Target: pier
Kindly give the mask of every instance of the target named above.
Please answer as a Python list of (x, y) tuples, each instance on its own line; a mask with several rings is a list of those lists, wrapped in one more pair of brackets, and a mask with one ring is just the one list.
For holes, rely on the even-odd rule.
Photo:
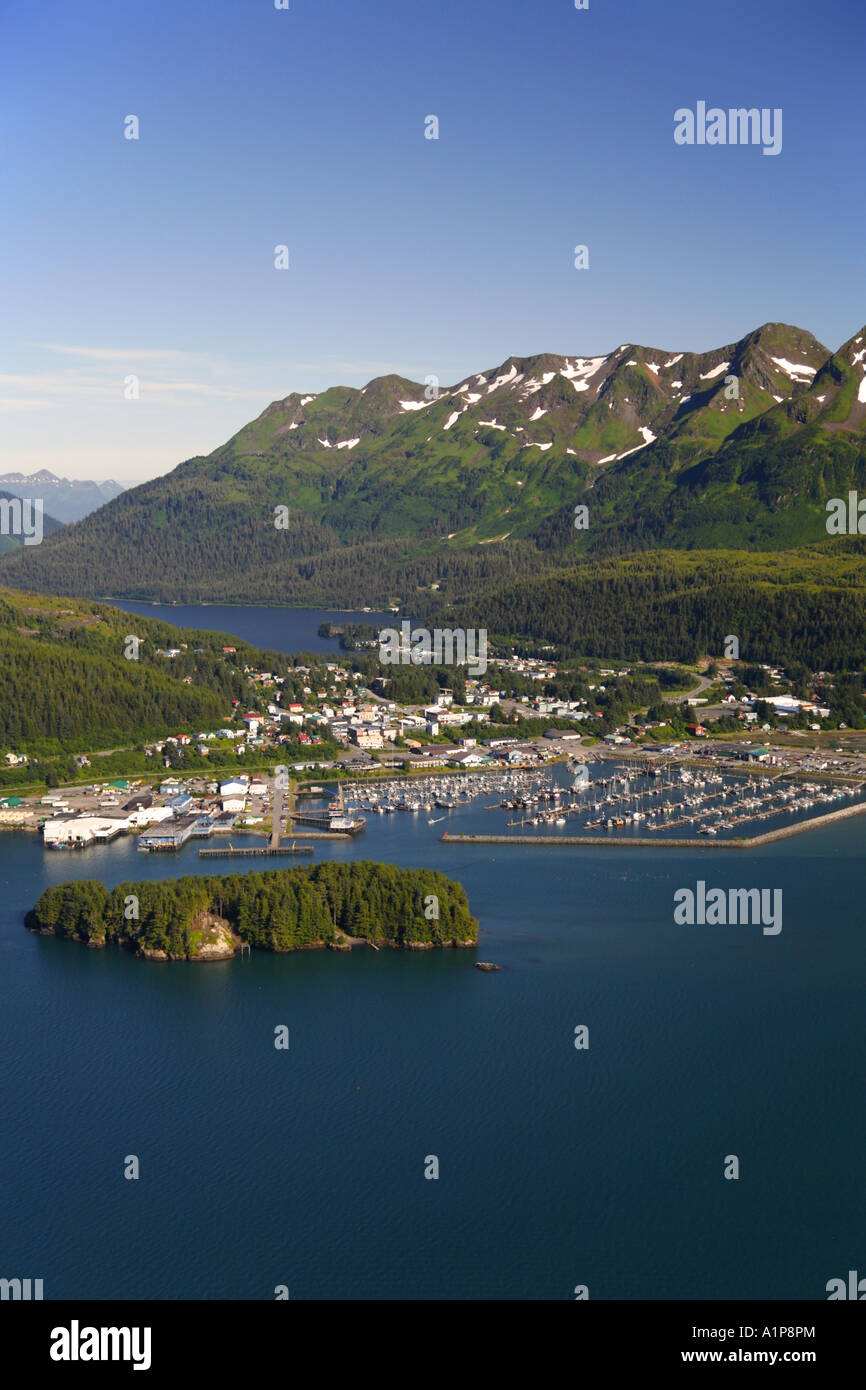
[(234, 847), (230, 844), (226, 847), (203, 848), (199, 850), (199, 857), (211, 858), (222, 857), (234, 858), (239, 857), (257, 857), (303, 855), (312, 855), (315, 847), (311, 844), (283, 846), (270, 845), (259, 847)]

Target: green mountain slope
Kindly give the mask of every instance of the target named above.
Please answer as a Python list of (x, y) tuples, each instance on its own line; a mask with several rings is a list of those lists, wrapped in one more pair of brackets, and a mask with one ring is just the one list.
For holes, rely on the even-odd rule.
[[(360, 390), (342, 387), (276, 401), (210, 456), (188, 460), (168, 475), (123, 494), (86, 519), (0, 561), (7, 582), (57, 593), (375, 605), (395, 596), (415, 604), (419, 590), (436, 583), (448, 598), (458, 598), (527, 573), (555, 568), (585, 552), (622, 552), (660, 546), (773, 549), (824, 539), (826, 498), (866, 482), (862, 333), (833, 355), (803, 329), (768, 323), (737, 342), (707, 353), (675, 353), (627, 344), (594, 359), (543, 354), (508, 361), (437, 392), (395, 375), (376, 379)], [(589, 508), (589, 527), (575, 532), (572, 511), (581, 502)]]

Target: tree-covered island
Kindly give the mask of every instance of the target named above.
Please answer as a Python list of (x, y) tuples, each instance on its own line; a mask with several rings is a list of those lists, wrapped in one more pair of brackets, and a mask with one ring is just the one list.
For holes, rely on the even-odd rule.
[(41, 934), (62, 936), (97, 948), (113, 943), (129, 946), (145, 958), (165, 960), (205, 960), (232, 957), (242, 945), (277, 952), (328, 947), (344, 950), (360, 939), (389, 947), (412, 949), (477, 945), (478, 922), (470, 913), (464, 888), (438, 871), (400, 868), (389, 864), (361, 861), (219, 876), (195, 876), (120, 884), (110, 891), (97, 880), (71, 881), (48, 887), (25, 919), (26, 927)]

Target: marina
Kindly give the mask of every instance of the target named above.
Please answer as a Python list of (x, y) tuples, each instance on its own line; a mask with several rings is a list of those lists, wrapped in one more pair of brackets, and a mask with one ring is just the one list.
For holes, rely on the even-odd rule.
[(546, 768), (447, 774), (348, 786), (345, 794), (349, 812), (388, 816), (424, 814), (425, 824), (432, 827), (452, 820), (467, 809), (487, 812), (496, 823), (489, 832), (461, 836), (448, 827), (440, 837), (451, 844), (465, 838), (481, 843), (628, 844), (699, 848), (713, 842), (725, 847), (752, 847), (829, 822), (839, 814), (855, 814), (866, 807), (863, 779), (822, 775), (821, 780), (787, 769), (733, 770), (729, 767), (689, 766), (678, 760), (622, 763), (593, 758)]

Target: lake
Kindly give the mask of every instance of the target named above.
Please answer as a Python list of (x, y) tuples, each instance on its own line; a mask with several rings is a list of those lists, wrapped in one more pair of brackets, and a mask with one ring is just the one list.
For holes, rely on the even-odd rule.
[(302, 652), (331, 653), (340, 651), (339, 638), (326, 638), (319, 635), (318, 628), (323, 622), (344, 623), (366, 623), (377, 628), (398, 626), (406, 615), (402, 613), (266, 607), (248, 607), (224, 605), (170, 605), (136, 601), (112, 601), (113, 605), (127, 612), (161, 620), (182, 628), (213, 630), (238, 637), (264, 649), (286, 653)]

